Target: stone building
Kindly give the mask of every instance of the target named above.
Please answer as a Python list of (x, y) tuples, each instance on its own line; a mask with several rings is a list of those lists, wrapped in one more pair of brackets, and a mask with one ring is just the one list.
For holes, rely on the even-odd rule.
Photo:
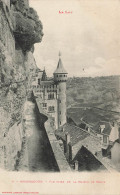
[(59, 52), (59, 59), (57, 67), (54, 73), (53, 74), (53, 78), (51, 79), (47, 79), (46, 70), (40, 72), (43, 73), (36, 76), (35, 74), (35, 79), (33, 83), (32, 84), (34, 91), (34, 92), (38, 98), (39, 96), (40, 103), (42, 107), (49, 115), (53, 117), (55, 129), (56, 129), (62, 126), (66, 123), (66, 89), (67, 73), (63, 66), (61, 58), (61, 54)]
[(112, 145), (115, 140), (118, 139), (119, 135), (118, 134), (118, 127), (117, 123), (114, 122), (112, 123), (104, 121), (100, 121), (98, 122), (94, 125), (93, 129), (92, 129), (94, 133), (95, 133), (97, 137), (99, 137), (101, 141), (103, 151), (104, 150), (106, 150), (109, 145)]

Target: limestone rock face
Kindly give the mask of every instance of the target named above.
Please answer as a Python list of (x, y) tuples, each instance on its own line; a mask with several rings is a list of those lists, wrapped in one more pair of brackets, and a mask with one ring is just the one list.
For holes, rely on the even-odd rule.
[(27, 50), (27, 51), (31, 49), (34, 43), (41, 42), (43, 34), (42, 29), (43, 29), (41, 21), (40, 22), (38, 16), (36, 12), (33, 8), (29, 8), (28, 1), (24, 0), (18, 1), (19, 0), (14, 1), (16, 0), (12, 1), (11, 2), (11, 8), (13, 11), (13, 16), (15, 24), (14, 27), (14, 35), (16, 40), (22, 48), (24, 52), (25, 51)]
[(31, 82), (32, 75), (31, 70), (35, 70), (36, 66), (35, 60), (33, 56), (33, 52), (34, 44), (41, 41), (43, 34), (42, 29), (42, 24), (37, 15), (36, 11), (29, 7), (29, 0), (0, 0), (0, 167), (2, 167), (10, 170), (14, 170), (16, 162), (16, 158), (18, 160), (19, 153), (23, 144), (23, 139), (25, 143), (24, 117), (23, 115), (24, 111), (24, 107), (26, 100), (27, 95), (29, 91)]

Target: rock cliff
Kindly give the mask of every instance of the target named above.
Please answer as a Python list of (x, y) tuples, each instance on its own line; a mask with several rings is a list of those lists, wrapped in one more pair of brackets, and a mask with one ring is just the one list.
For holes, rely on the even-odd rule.
[(30, 82), (32, 75), (31, 70), (37, 67), (33, 56), (34, 47), (34, 43), (41, 42), (43, 34), (42, 29), (43, 29), (41, 21), (40, 21), (36, 12), (34, 9), (29, 7), (29, 0), (0, 0), (0, 167), (5, 168), (9, 170), (15, 170), (16, 161), (18, 160), (20, 151), (22, 150), (23, 142), (25, 142), (24, 113), (24, 107), (26, 100), (27, 95), (30, 87)]

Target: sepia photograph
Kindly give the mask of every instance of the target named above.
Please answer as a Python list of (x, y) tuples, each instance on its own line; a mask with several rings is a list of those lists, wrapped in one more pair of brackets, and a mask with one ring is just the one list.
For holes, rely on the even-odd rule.
[(17, 0), (0, 0), (0, 176), (0, 195), (5, 194), (34, 194), (47, 195), (52, 194), (58, 195), (72, 194), (80, 195), (99, 194), (120, 195), (120, 189), (119, 185), (120, 181), (120, 0)]

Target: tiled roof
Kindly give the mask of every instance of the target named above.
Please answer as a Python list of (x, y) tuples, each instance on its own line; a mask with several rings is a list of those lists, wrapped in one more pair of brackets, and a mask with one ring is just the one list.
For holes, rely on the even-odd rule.
[[(93, 168), (93, 170), (97, 169), (96, 170), (98, 169), (98, 165), (103, 165), (101, 164), (103, 163), (99, 160), (101, 159), (96, 158), (98, 157), (92, 153), (91, 152), (91, 151), (86, 148), (87, 147), (82, 146), (79, 151), (78, 151), (76, 155), (72, 161), (72, 162), (76, 162), (74, 161), (78, 160), (76, 161), (81, 162), (81, 154), (82, 156), (82, 157), (85, 161), (85, 159), (89, 162), (90, 161), (94, 163), (93, 167), (92, 167), (91, 171)], [(104, 167), (101, 167), (99, 166), (99, 169), (101, 169), (105, 170), (107, 168), (103, 166)], [(96, 166), (95, 168), (94, 166), (95, 164)]]
[(59, 137), (65, 141), (65, 134), (68, 133), (70, 134), (71, 141), (71, 145), (74, 145), (81, 140), (83, 140), (87, 137), (91, 135), (86, 131), (76, 126), (68, 124), (67, 122), (62, 128), (64, 129), (64, 132), (61, 128), (61, 130), (57, 130), (55, 131), (55, 135)]
[(88, 132), (87, 131), (75, 126), (76, 125), (65, 124), (64, 126), (63, 124), (64, 131), (63, 131), (59, 129), (55, 131), (55, 136), (56, 134), (57, 138), (63, 139), (61, 140), (66, 141), (65, 139), (65, 135), (66, 133), (70, 134), (70, 141), (72, 147), (73, 145), (72, 150), (72, 158), (76, 157), (75, 156), (82, 146), (88, 147), (86, 148), (93, 154), (94, 154), (99, 151), (101, 151), (101, 143), (99, 138), (92, 134)]
[(57, 74), (62, 73), (67, 74), (67, 71), (64, 69), (61, 58), (59, 58), (58, 65), (54, 73)]
[[(97, 123), (93, 128), (94, 131), (99, 134), (104, 134), (109, 135), (110, 135), (112, 127), (111, 129), (111, 127), (110, 122), (102, 121), (101, 121)], [(103, 133), (101, 133), (100, 126), (101, 125), (105, 125), (105, 127), (103, 131), (101, 132)]]

